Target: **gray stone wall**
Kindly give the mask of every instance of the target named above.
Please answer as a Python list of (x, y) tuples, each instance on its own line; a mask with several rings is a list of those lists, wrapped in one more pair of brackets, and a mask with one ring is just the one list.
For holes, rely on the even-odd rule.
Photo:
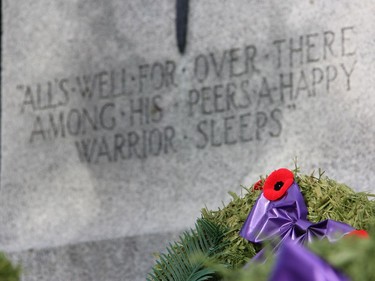
[(164, 233), (160, 234), (152, 234), (140, 235), (132, 237), (116, 238), (108, 240), (87, 242), (71, 245), (66, 245), (59, 247), (37, 250), (32, 249), (25, 251), (10, 254), (9, 256), (16, 264), (22, 264), (23, 276), (24, 280), (47, 281), (52, 280), (56, 281), (77, 280), (83, 281), (94, 280), (145, 280), (148, 271), (149, 273), (154, 262), (154, 254), (164, 250), (169, 241), (178, 239), (178, 237), (170, 233)]
[(179, 54), (175, 37), (175, 1), (83, 1), (8, 1), (3, 2), (1, 165), (0, 228), (0, 249), (8, 252), (26, 268), (24, 280), (142, 280), (151, 265), (152, 251), (164, 248), (165, 241), (193, 224), (202, 207), (216, 208), (228, 199), (227, 190), (240, 191), (240, 185), (249, 185), (260, 176), (280, 167), (291, 167), (296, 156), (303, 171), (308, 172), (321, 167), (331, 177), (348, 184), (357, 190), (375, 191), (372, 181), (375, 152), (374, 43), (374, 1), (358, 1), (190, 1), (187, 47), (184, 55)]

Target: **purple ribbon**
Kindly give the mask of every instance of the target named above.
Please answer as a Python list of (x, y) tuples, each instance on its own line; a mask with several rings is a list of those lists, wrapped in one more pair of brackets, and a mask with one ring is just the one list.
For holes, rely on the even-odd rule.
[(280, 248), (276, 257), (276, 260), (269, 281), (318, 281), (350, 281), (347, 277), (333, 268), (326, 262), (302, 246), (287, 240)]
[(307, 208), (305, 204), (304, 199), (297, 184), (294, 182), (287, 191), (286, 195), (280, 199), (275, 201), (270, 201), (264, 197), (262, 193), (255, 203), (241, 230), (240, 235), (251, 242), (256, 243), (260, 243), (266, 241), (278, 241), (279, 245), (286, 240), (294, 241), (303, 244), (310, 242), (314, 239), (321, 239), (326, 238), (332, 242), (338, 240), (344, 235), (354, 230), (354, 228), (346, 224), (329, 219), (318, 223), (311, 223), (307, 218)]
[[(326, 238), (331, 242), (336, 241), (346, 234), (355, 229), (347, 224), (328, 219), (318, 223), (311, 223), (307, 218), (307, 208), (305, 204), (304, 199), (297, 184), (294, 181), (285, 194), (281, 199), (273, 201), (266, 199), (262, 193), (257, 200), (246, 220), (240, 232), (242, 237), (254, 243), (261, 243), (268, 240), (274, 247), (274, 251), (276, 254), (276, 262), (271, 276), (270, 281), (298, 281), (302, 280), (307, 281), (349, 281), (349, 279), (339, 272), (334, 269), (326, 262), (299, 244), (305, 244), (315, 239), (321, 239)], [(253, 259), (253, 261), (265, 260), (265, 252), (263, 248)]]

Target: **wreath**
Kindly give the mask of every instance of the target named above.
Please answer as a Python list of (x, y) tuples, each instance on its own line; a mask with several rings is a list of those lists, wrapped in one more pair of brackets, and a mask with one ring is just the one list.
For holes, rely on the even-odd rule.
[[(164, 252), (156, 255), (156, 262), (147, 278), (148, 281), (201, 281), (205, 280), (220, 281), (277, 280), (341, 280), (375, 280), (375, 210), (375, 201), (370, 198), (375, 196), (365, 192), (356, 192), (346, 185), (326, 177), (322, 171), (308, 175), (299, 173), (299, 168), (295, 167), (293, 171), (286, 169), (279, 169), (264, 177), (249, 188), (244, 187), (245, 195), (239, 195), (233, 192), (229, 192), (232, 198), (228, 204), (217, 210), (202, 209), (201, 216), (197, 220), (194, 228), (184, 232), (176, 242), (170, 243)], [(321, 272), (321, 276), (316, 276), (316, 272)]]

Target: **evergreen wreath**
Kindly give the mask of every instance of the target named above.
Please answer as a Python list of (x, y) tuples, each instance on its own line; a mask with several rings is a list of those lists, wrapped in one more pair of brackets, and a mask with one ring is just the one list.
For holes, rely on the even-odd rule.
[[(193, 281), (211, 280), (216, 281), (233, 281), (268, 280), (275, 259), (270, 256), (265, 263), (259, 264), (254, 263), (245, 266), (260, 250), (259, 245), (251, 243), (238, 235), (250, 211), (262, 191), (260, 189), (264, 182), (266, 177), (260, 177), (259, 181), (249, 188), (244, 187), (245, 195), (238, 195), (233, 192), (229, 192), (232, 198), (230, 202), (217, 210), (202, 209), (201, 216), (197, 221), (195, 229), (186, 232), (181, 236), (179, 241), (169, 245), (164, 253), (157, 255), (158, 259), (147, 279), (149, 281), (170, 281), (174, 280)], [(347, 275), (353, 280), (375, 280), (375, 235), (375, 201), (368, 198), (375, 195), (364, 192), (356, 192), (349, 187), (325, 176), (323, 171), (319, 170), (317, 175), (313, 173), (309, 175), (301, 174), (297, 165), (293, 171), (295, 181), (299, 185), (308, 209), (308, 219), (312, 222), (319, 222), (327, 219), (331, 219), (346, 223), (357, 229), (367, 230), (370, 235), (369, 239), (360, 239), (353, 237), (342, 239), (332, 244), (324, 240), (312, 242), (308, 247), (330, 264)]]

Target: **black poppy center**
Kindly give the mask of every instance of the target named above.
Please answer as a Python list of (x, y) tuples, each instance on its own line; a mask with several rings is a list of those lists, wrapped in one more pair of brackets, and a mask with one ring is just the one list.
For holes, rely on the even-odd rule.
[(284, 184), (282, 181), (277, 181), (279, 182), (275, 183), (274, 188), (275, 191), (279, 191), (282, 187)]

